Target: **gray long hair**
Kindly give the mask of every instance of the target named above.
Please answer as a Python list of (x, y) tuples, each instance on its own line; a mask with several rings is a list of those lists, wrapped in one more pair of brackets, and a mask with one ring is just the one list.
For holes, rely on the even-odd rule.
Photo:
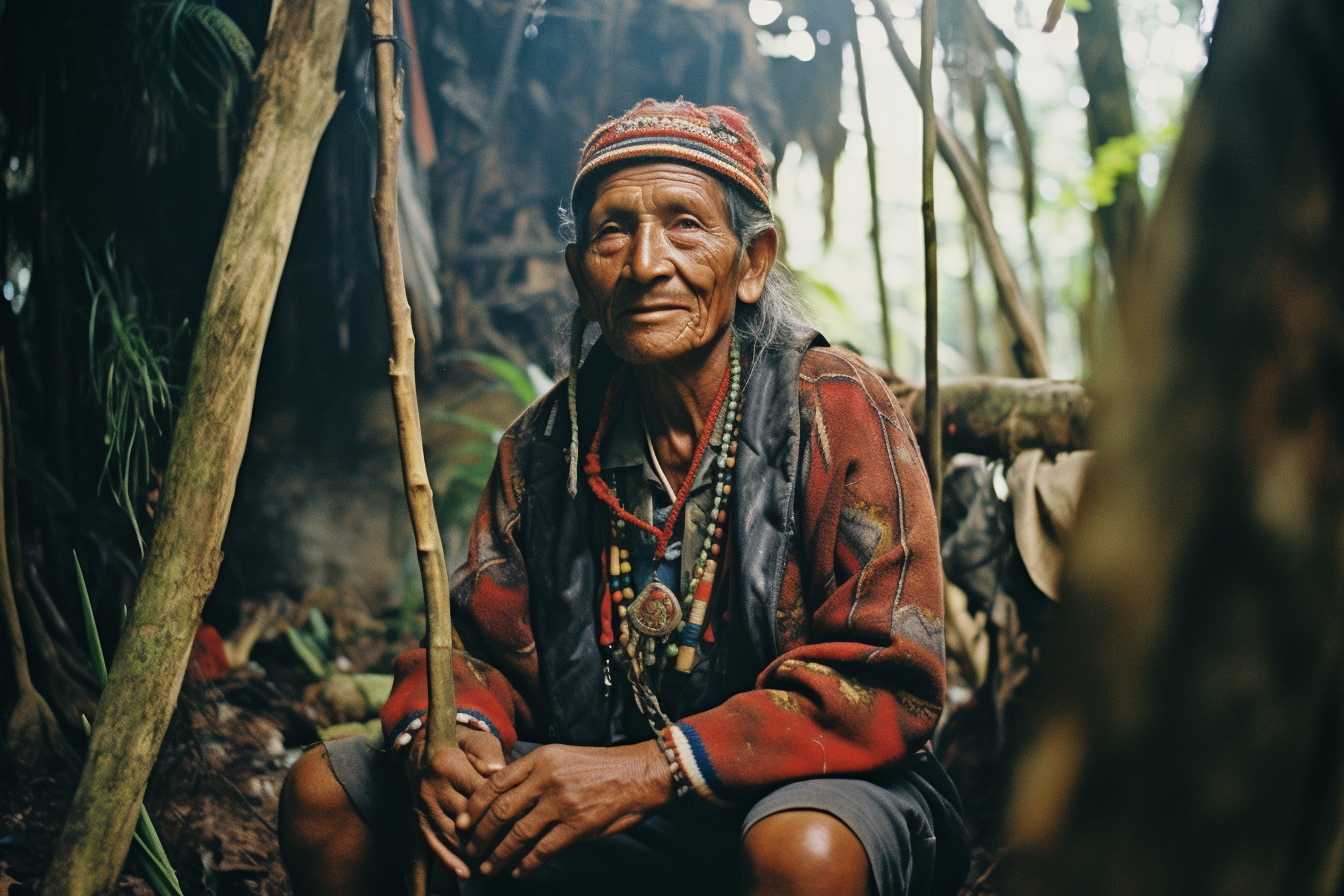
[[(768, 274), (760, 300), (751, 304), (738, 302), (731, 325), (739, 340), (750, 346), (753, 355), (786, 344), (797, 334), (811, 327), (805, 300), (793, 274), (783, 262), (777, 260)], [(728, 210), (730, 228), (739, 242), (738, 260), (754, 240), (775, 224), (773, 214), (748, 195), (744, 189), (728, 179), (713, 175), (723, 190)], [(560, 235), (582, 252), (588, 238), (587, 223), (594, 199), (595, 178), (586, 178), (587, 184), (583, 184), (575, 194), (572, 208), (560, 207)]]

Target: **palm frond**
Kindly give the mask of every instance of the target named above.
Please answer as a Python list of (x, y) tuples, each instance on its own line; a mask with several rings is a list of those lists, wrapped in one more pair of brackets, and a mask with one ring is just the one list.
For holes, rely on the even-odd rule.
[(255, 49), (235, 21), (213, 3), (200, 0), (155, 0), (137, 6), (142, 60), (151, 75), (168, 83), (174, 95), (189, 109), (201, 117), (213, 121), (221, 104), (227, 118), (235, 118), (242, 87), (248, 83), (256, 63)]

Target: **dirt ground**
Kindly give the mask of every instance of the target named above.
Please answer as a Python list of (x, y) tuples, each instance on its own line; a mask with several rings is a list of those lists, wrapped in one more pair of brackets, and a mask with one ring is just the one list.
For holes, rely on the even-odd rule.
[[(268, 675), (246, 667), (217, 682), (186, 682), (147, 790), (146, 804), (186, 896), (286, 896), (291, 892), (279, 861), (276, 837), (277, 800), (286, 771), (306, 746), (316, 741), (320, 708), (303, 699), (308, 681), (301, 675)], [(47, 867), (77, 780), (75, 772), (54, 760), (41, 769), (23, 772), (6, 763), (0, 774), (0, 895), (28, 896)], [(114, 892), (119, 896), (154, 896), (131, 860)]]

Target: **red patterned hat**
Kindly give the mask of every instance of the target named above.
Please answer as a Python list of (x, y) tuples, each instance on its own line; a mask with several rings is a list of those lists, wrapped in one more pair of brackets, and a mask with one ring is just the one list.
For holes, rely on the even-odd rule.
[(600, 126), (587, 141), (583, 149), (572, 195), (577, 193), (580, 183), (597, 170), (613, 163), (642, 159), (663, 159), (689, 164), (729, 178), (744, 188), (768, 210), (771, 181), (756, 136), (741, 113), (728, 106), (698, 106), (683, 100), (669, 103), (646, 99), (621, 116)]

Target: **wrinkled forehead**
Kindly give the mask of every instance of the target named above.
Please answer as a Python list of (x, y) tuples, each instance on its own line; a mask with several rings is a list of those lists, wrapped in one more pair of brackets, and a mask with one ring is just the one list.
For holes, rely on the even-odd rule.
[(727, 217), (728, 207), (724, 187), (716, 176), (690, 165), (660, 161), (645, 161), (600, 174), (593, 188), (589, 211), (602, 207), (642, 208), (647, 211), (681, 209), (715, 213)]

